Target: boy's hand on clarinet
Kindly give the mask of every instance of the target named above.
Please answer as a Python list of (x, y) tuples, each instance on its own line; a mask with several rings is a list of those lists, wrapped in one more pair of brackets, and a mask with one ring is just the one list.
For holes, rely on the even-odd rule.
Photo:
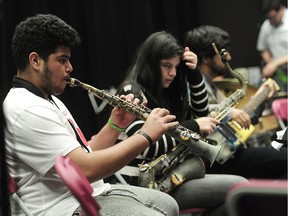
[[(132, 123), (136, 116), (132, 113), (128, 112), (122, 108), (116, 106), (116, 107), (113, 108), (110, 118), (113, 123), (122, 128), (126, 128), (128, 125)], [(136, 99), (133, 94), (129, 94), (127, 95), (121, 95), (120, 98), (121, 99), (125, 101), (127, 101), (127, 103), (130, 103), (137, 106), (138, 105), (140, 105), (140, 101), (137, 97)], [(144, 105), (148, 102), (144, 101), (142, 104), (143, 105)]]
[(151, 112), (147, 118), (145, 124), (142, 126), (141, 131), (143, 131), (149, 135), (153, 141), (154, 142), (155, 142), (165, 133), (169, 130), (170, 130), (179, 125), (179, 121), (175, 121), (176, 117), (175, 115), (171, 115), (167, 109), (161, 108), (156, 108), (151, 111)]

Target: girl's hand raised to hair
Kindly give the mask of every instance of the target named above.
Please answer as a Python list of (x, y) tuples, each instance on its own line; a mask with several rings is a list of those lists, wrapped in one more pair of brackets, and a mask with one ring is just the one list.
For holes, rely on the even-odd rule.
[(193, 70), (196, 68), (198, 60), (197, 55), (191, 51), (190, 50), (188, 47), (185, 47), (185, 50), (182, 57), (182, 60), (185, 61), (185, 65), (190, 69)]

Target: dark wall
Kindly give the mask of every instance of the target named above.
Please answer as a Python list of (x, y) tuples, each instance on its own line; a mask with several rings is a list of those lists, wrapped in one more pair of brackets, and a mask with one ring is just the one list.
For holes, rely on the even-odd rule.
[[(4, 117), (3, 113), (2, 106), (0, 106), (0, 216), (10, 216), (10, 206), (8, 192), (8, 186), (7, 188), (8, 183), (7, 181), (8, 177), (7, 177), (5, 161), (6, 159), (5, 151), (4, 138), (4, 129), (3, 129), (5, 124)], [(0, 99), (2, 99), (1, 96)]]
[[(59, 0), (55, 1), (41, 0), (3, 0), (1, 4), (1, 45), (1, 76), (0, 80), (1, 94), (6, 94), (11, 85), (12, 77), (16, 72), (11, 55), (10, 46), (11, 40), (16, 24), (27, 17), (39, 13), (52, 13), (62, 18), (80, 33), (82, 40), (82, 45), (72, 52), (72, 62), (74, 69), (73, 76), (100, 89), (108, 89), (113, 86), (117, 87), (124, 75), (138, 46), (151, 33), (161, 30), (166, 30), (172, 33), (181, 41), (185, 31), (202, 24), (216, 25), (225, 29), (231, 34), (233, 50), (232, 51), (233, 59), (231, 67), (253, 66), (258, 65), (258, 55), (255, 49), (260, 19), (258, 1), (242, 0), (120, 0), (104, 0), (100, 1), (76, 0)], [(67, 105), (85, 134), (88, 138), (99, 130), (107, 120), (110, 107), (106, 106), (103, 112), (95, 114), (86, 92), (81, 89), (73, 89), (68, 87), (60, 97)], [(98, 105), (102, 102), (97, 100)]]
[(251, 1), (243, 0), (245, 1), (237, 0), (199, 0), (199, 11), (202, 11), (199, 14), (199, 23), (218, 26), (230, 33), (232, 44), (232, 60), (231, 64), (235, 67), (241, 67), (258, 66), (260, 60), (259, 55), (256, 50), (256, 43), (258, 34), (262, 21), (262, 17), (260, 11), (260, 1), (255, 0)]

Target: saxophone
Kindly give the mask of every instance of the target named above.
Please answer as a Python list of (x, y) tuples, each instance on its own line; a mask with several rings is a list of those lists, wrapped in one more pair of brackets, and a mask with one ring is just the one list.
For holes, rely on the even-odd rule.
[(233, 70), (228, 62), (226, 57), (228, 52), (224, 49), (223, 49), (219, 52), (214, 42), (212, 45), (216, 53), (220, 55), (223, 62), (232, 76), (238, 79), (240, 83), (241, 89), (238, 89), (224, 101), (221, 103), (210, 112), (210, 116), (215, 118), (219, 120), (222, 120), (228, 113), (229, 108), (235, 106), (238, 101), (244, 97), (245, 97), (247, 88), (247, 82), (243, 76), (243, 75)]
[(215, 118), (221, 121), (221, 122), (216, 128), (215, 132), (208, 136), (207, 139), (213, 142), (214, 141), (216, 140), (216, 143), (213, 144), (221, 143), (221, 149), (219, 155), (216, 160), (217, 162), (221, 164), (225, 163), (228, 159), (232, 157), (236, 151), (239, 145), (241, 145), (248, 135), (253, 133), (254, 128), (251, 124), (249, 130), (244, 132), (247, 134), (241, 140), (238, 133), (241, 129), (240, 125), (237, 122), (230, 120), (227, 122), (225, 118), (229, 112), (229, 108), (234, 107), (240, 99), (246, 96), (247, 82), (243, 76), (243, 75), (233, 70), (230, 66), (226, 58), (228, 52), (223, 48), (219, 54), (219, 52), (214, 42), (212, 45), (216, 53), (220, 55), (223, 62), (226, 66), (231, 75), (239, 80), (241, 88), (237, 90), (224, 101), (221, 103), (210, 112), (210, 116)]
[(199, 156), (194, 154), (190, 147), (186, 146), (182, 143), (178, 143), (172, 150), (165, 154), (163, 154), (151, 162), (139, 165), (140, 177), (139, 175), (138, 186), (146, 187), (168, 193), (181, 184), (185, 181), (193, 179), (203, 178), (206, 172), (205, 165), (203, 161)]

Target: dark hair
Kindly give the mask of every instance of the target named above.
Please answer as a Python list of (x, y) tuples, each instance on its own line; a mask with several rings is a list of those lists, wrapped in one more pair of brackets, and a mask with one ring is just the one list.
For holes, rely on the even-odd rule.
[(14, 35), (12, 41), (12, 52), (16, 66), (19, 71), (23, 70), (27, 67), (28, 61), (28, 55), (32, 52), (37, 52), (41, 58), (47, 61), (48, 57), (51, 53), (54, 53), (59, 46), (63, 46), (67, 47), (72, 48), (80, 44), (80, 38), (77, 32), (70, 26), (62, 20), (54, 15), (48, 14), (39, 14), (35, 16), (30, 17), (23, 21), (16, 27)]
[(278, 11), (279, 10), (281, 5), (283, 5), (281, 0), (262, 0), (261, 9), (262, 13), (265, 14), (272, 10)]
[(231, 43), (229, 34), (225, 31), (222, 29), (218, 27), (206, 25), (204, 25), (189, 31), (185, 33), (184, 38), (184, 45), (189, 47), (191, 51), (193, 51), (198, 57), (198, 63), (201, 64), (202, 62), (202, 58), (205, 57), (209, 57), (211, 58), (216, 54), (214, 49), (213, 48), (212, 43), (215, 43), (216, 46), (219, 51), (224, 48), (226, 49), (230, 49), (230, 43)]
[(187, 84), (187, 80), (184, 71), (178, 72), (172, 83), (167, 90), (165, 88), (165, 91), (173, 103), (168, 105), (165, 100), (164, 93), (162, 86), (162, 75), (160, 67), (160, 61), (164, 59), (180, 56), (182, 56), (184, 50), (175, 37), (165, 31), (161, 31), (152, 34), (145, 40), (139, 48), (127, 72), (127, 76), (123, 82), (119, 85), (118, 91), (128, 84), (132, 84), (133, 88), (133, 94), (138, 95), (141, 90), (148, 94), (158, 106), (165, 107), (167, 108), (179, 118), (178, 113), (181, 113), (180, 109), (184, 107), (186, 108), (184, 101), (188, 101)]

